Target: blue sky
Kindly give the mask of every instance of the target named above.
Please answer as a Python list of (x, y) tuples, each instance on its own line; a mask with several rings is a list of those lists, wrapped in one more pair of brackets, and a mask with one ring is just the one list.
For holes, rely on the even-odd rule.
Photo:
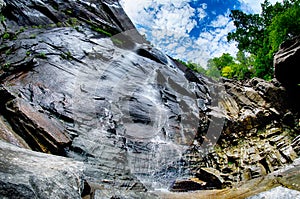
[[(121, 0), (120, 2), (128, 16), (129, 16), (141, 34), (145, 34), (148, 40), (156, 47), (165, 53), (175, 58), (179, 58), (186, 61), (192, 61), (206, 67), (207, 60), (211, 58), (220, 56), (224, 53), (229, 53), (235, 55), (237, 51), (235, 42), (228, 43), (226, 37), (229, 31), (233, 31), (235, 27), (229, 17), (230, 9), (239, 9), (249, 13), (260, 13), (260, 4), (265, 0)], [(277, 2), (277, 0), (270, 0), (271, 4)]]

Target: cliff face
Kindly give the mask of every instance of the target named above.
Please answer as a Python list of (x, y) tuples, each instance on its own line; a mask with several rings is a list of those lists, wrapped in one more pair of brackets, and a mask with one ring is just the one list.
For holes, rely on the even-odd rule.
[[(175, 191), (179, 190), (220, 188), (271, 173), (293, 162), (299, 155), (299, 114), (289, 93), (275, 80), (271, 82), (255, 79), (244, 82), (224, 80), (218, 82), (194, 73), (149, 45), (137, 32), (117, 1), (107, 0), (100, 1), (20, 0), (0, 1), (4, 18), (1, 24), (0, 117), (0, 139), (25, 149), (22, 149), (0, 142), (1, 149), (0, 168), (0, 196), (7, 197), (13, 195), (29, 198), (69, 197), (74, 198), (87, 197), (96, 198), (121, 196), (131, 198), (158, 197), (144, 191), (157, 188), (169, 188)], [(63, 190), (67, 190), (67, 196)]]

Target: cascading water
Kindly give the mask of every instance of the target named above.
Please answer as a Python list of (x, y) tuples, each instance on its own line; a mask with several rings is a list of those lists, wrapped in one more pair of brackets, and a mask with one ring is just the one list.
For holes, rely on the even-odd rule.
[[(103, 175), (105, 179), (113, 178), (121, 183), (114, 182), (114, 186), (124, 186), (118, 176), (122, 173), (129, 173), (137, 178), (148, 190), (163, 189), (168, 189), (175, 180), (184, 178), (188, 174), (186, 169), (188, 161), (184, 160), (183, 154), (194, 142), (202, 122), (203, 117), (199, 113), (206, 109), (210, 99), (204, 84), (198, 81), (187, 80), (186, 73), (179, 69), (167, 56), (156, 50), (146, 49), (142, 46), (136, 45), (129, 41), (118, 41), (118, 43), (126, 43), (130, 45), (124, 48), (117, 48), (113, 42), (122, 37), (108, 39), (91, 39), (97, 45), (91, 50), (87, 49), (88, 55), (87, 59), (92, 60), (91, 64), (83, 69), (79, 69), (80, 74), (76, 80), (74, 114), (78, 115), (78, 127), (82, 133), (83, 140), (88, 138), (91, 142), (82, 143), (82, 138), (75, 138), (73, 146), (76, 150), (91, 151), (87, 156), (91, 156), (95, 159), (87, 157), (93, 163), (104, 169)], [(83, 98), (90, 103), (81, 104)], [(81, 117), (91, 119), (82, 121)], [(81, 114), (88, 111), (87, 116)], [(143, 47), (143, 51), (138, 49)]]
[[(154, 64), (150, 67), (136, 65), (135, 71), (142, 71), (147, 78), (142, 80), (133, 75), (126, 77), (126, 83), (118, 84), (113, 88), (118, 93), (123, 92), (124, 97), (118, 102), (121, 112), (120, 123), (125, 129), (124, 134), (127, 149), (128, 157), (127, 157), (130, 170), (149, 190), (158, 189), (167, 189), (176, 179), (184, 175), (180, 161), (182, 154), (194, 140), (198, 125), (199, 120), (198, 115), (199, 110), (193, 93), (187, 90), (192, 86), (183, 77), (179, 83), (175, 83), (171, 78), (177, 76), (180, 71), (176, 70), (174, 66), (170, 68), (171, 73), (166, 73), (161, 67), (170, 67)], [(128, 53), (124, 59), (118, 60), (118, 64), (125, 65), (132, 65), (135, 55)]]
[(180, 147), (164, 140), (158, 140), (161, 138), (153, 138), (147, 144), (150, 150), (143, 152), (139, 153), (129, 150), (129, 163), (131, 171), (149, 190), (166, 190), (170, 187), (171, 183), (175, 181), (176, 178), (183, 175), (180, 169), (180, 164), (179, 166), (178, 161), (181, 157), (183, 149)]

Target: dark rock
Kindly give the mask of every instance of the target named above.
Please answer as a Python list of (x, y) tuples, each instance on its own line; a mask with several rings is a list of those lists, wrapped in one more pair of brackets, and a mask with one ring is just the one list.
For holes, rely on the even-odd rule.
[(56, 121), (48, 118), (34, 109), (31, 105), (20, 99), (16, 99), (7, 103), (7, 113), (9, 116), (9, 120), (14, 123), (15, 127), (17, 127), (16, 131), (18, 132), (20, 136), (24, 138), (31, 147), (33, 149), (47, 153), (60, 154), (64, 154), (64, 148), (71, 144), (70, 138), (66, 134), (62, 125)]
[(197, 177), (201, 180), (207, 183), (206, 185), (206, 189), (221, 189), (223, 186), (224, 180), (221, 176), (221, 173), (217, 170), (213, 168), (201, 168), (199, 173), (196, 174), (196, 178)]
[[(181, 153), (192, 144), (197, 136), (198, 125), (205, 129), (208, 124), (208, 117), (203, 113), (210, 101), (209, 89), (204, 81), (189, 81), (183, 72), (178, 70), (172, 61), (162, 53), (148, 45), (135, 30), (131, 31), (132, 25), (117, 1), (35, 1), (14, 1), (7, 1), (3, 13), (7, 18), (6, 22), (9, 29), (16, 30), (23, 26), (27, 26), (24, 31), (17, 32), (15, 40), (5, 40), (3, 44), (11, 50), (10, 54), (5, 53), (6, 49), (1, 50), (1, 66), (3, 66), (3, 73), (0, 79), (3, 86), (1, 92), (1, 113), (8, 124), (33, 150), (66, 156), (85, 163), (84, 177), (94, 192), (105, 186), (110, 196), (114, 195), (114, 190), (123, 191), (141, 192), (159, 187), (168, 187), (180, 174), (180, 163)], [(174, 168), (173, 176), (169, 176), (161, 171), (169, 166)], [(158, 173), (163, 173), (158, 177), (152, 178)], [(144, 49), (142, 53), (136, 49)]]
[(196, 175), (196, 177), (184, 180), (180, 180), (180, 179), (175, 181), (170, 188), (170, 191), (179, 192), (201, 190), (221, 189), (225, 183), (224, 179), (221, 177), (221, 173), (217, 170), (212, 168), (201, 168), (199, 172)]
[(298, 102), (300, 99), (300, 86), (299, 88), (300, 81), (298, 75), (298, 67), (300, 59), (300, 37), (298, 36), (290, 40), (285, 41), (280, 47), (279, 51), (275, 54), (274, 58), (275, 76), (278, 81), (282, 83), (282, 85), (288, 90), (291, 100), (292, 104), (294, 105), (294, 109), (296, 109), (299, 113), (300, 107), (300, 106)]
[(205, 186), (207, 183), (196, 178), (191, 178), (193, 179), (182, 180), (178, 180), (170, 187), (170, 191), (177, 192), (195, 191), (196, 190), (203, 190), (207, 187)]
[(279, 51), (275, 54), (274, 58), (275, 76), (278, 80), (280, 82), (287, 87), (297, 87), (300, 83), (300, 81), (298, 73), (298, 68), (300, 60), (300, 37), (296, 37), (296, 38), (287, 41), (282, 44), (281, 45)]
[(26, 142), (16, 133), (14, 132), (8, 124), (8, 123), (1, 115), (0, 120), (0, 140), (2, 140), (17, 146), (24, 148), (30, 149), (30, 148)]
[(298, 155), (299, 157), (300, 151), (300, 136), (298, 136), (293, 140), (292, 145), (295, 151)]

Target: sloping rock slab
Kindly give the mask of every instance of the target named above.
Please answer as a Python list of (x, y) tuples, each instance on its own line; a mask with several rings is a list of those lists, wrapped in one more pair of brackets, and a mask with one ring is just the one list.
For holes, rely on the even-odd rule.
[(0, 198), (22, 198), (26, 199), (41, 198), (81, 198), (81, 193), (83, 189), (84, 182), (83, 177), (84, 164), (67, 158), (56, 156), (35, 152), (17, 147), (6, 143), (0, 140)]
[[(57, 121), (53, 120), (50, 118), (39, 112), (31, 105), (25, 101), (21, 99), (14, 99), (6, 102), (6, 114), (8, 119), (9, 117), (10, 122), (14, 123), (19, 134), (22, 137), (28, 142), (29, 142), (32, 148), (46, 153), (60, 154), (64, 154), (64, 148), (70, 144), (71, 140), (64, 131), (64, 127)], [(6, 89), (1, 89), (1, 93), (8, 92), (4, 90)]]

